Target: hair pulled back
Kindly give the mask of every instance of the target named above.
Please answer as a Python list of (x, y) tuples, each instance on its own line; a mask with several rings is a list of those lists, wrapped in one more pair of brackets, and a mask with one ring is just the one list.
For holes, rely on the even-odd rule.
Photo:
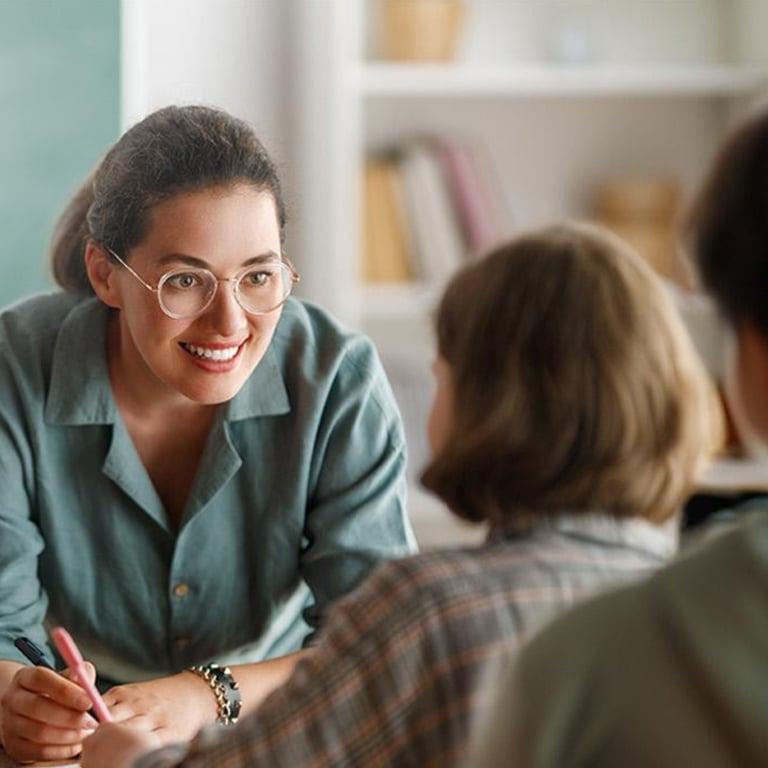
[(284, 235), (286, 212), (276, 167), (249, 124), (221, 110), (202, 106), (169, 106), (154, 112), (128, 130), (110, 149), (98, 167), (85, 181), (66, 207), (54, 229), (50, 255), (53, 274), (57, 284), (67, 291), (77, 293), (91, 293), (92, 289), (85, 270), (84, 251), (87, 240), (93, 240), (124, 256), (146, 236), (150, 210), (158, 203), (183, 193), (241, 183), (270, 193), (275, 202), (282, 239)]

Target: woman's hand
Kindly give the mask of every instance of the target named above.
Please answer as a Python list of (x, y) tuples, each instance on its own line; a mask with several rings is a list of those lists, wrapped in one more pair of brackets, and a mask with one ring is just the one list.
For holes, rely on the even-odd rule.
[(161, 738), (155, 733), (136, 730), (125, 725), (112, 723), (100, 726), (94, 734), (85, 740), (80, 761), (81, 768), (103, 768), (108, 765), (112, 768), (129, 768), (139, 756), (161, 746)]
[[(82, 687), (46, 667), (20, 667), (14, 675), (0, 702), (0, 724), (2, 728), (2, 742), (7, 753), (17, 761), (66, 760), (76, 756), (81, 752), (83, 739), (96, 728), (97, 723), (87, 712), (92, 705)], [(88, 663), (87, 669), (92, 681), (96, 678), (94, 668)]]
[(217, 704), (213, 692), (206, 682), (192, 672), (183, 672), (173, 676), (140, 683), (122, 685), (110, 689), (104, 697), (115, 722), (146, 732), (151, 732), (163, 743), (189, 740), (205, 725), (215, 722), (217, 714)]

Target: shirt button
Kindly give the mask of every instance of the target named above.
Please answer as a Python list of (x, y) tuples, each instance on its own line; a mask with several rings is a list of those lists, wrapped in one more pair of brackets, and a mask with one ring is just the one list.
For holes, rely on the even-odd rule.
[(182, 650), (188, 647), (190, 642), (189, 638), (185, 637), (179, 637), (175, 639), (175, 646), (177, 650)]
[(174, 596), (181, 598), (186, 597), (189, 593), (190, 589), (188, 584), (183, 582), (178, 584), (174, 587), (173, 592)]

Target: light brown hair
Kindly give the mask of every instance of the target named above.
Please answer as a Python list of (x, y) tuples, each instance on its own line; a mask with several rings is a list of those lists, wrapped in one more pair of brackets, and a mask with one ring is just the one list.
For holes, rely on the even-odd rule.
[(660, 523), (676, 511), (691, 487), (696, 470), (719, 436), (719, 421), (713, 405), (711, 385), (686, 332), (659, 279), (625, 243), (598, 228), (578, 223), (549, 227), (511, 241), (455, 274), (442, 297), (436, 321), (438, 353), (450, 367), (454, 392), (453, 424), (445, 445), (424, 472), (421, 480), (459, 516), (501, 524), (525, 515), (602, 511), (620, 517), (641, 516)]

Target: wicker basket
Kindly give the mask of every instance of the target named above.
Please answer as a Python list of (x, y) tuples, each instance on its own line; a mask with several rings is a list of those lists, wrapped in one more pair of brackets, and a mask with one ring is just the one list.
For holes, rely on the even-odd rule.
[(383, 56), (388, 59), (408, 61), (442, 61), (454, 59), (456, 52), (464, 15), (464, 6), (462, 0), (382, 0), (381, 28), (380, 45)]
[(597, 190), (595, 201), (595, 212), (597, 220), (623, 238), (643, 256), (657, 272), (685, 287), (691, 287), (691, 274), (680, 254), (678, 219), (681, 206), (681, 192), (676, 181), (668, 179), (625, 178), (603, 183)]

